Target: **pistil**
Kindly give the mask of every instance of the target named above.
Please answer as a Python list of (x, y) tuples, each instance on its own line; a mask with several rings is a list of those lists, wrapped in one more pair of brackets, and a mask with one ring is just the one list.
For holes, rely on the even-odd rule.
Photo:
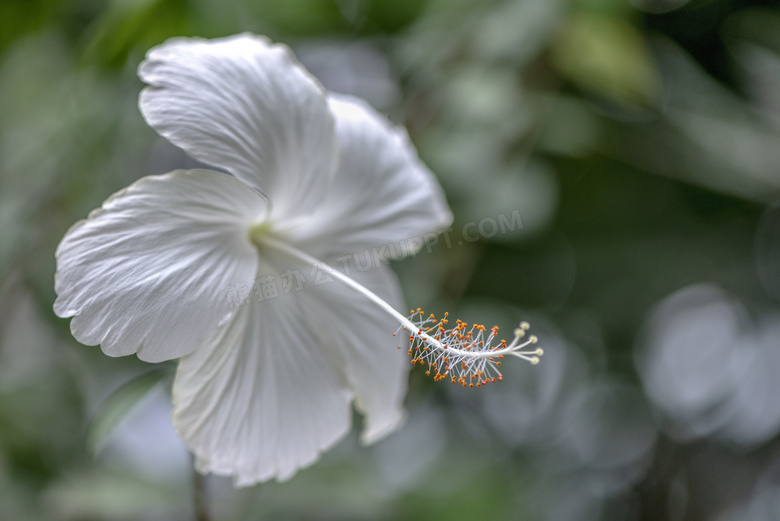
[(524, 338), (529, 325), (523, 321), (514, 332), (514, 338), (510, 344), (503, 340), (495, 341), (499, 327), (495, 326), (488, 331), (483, 325), (475, 324), (469, 328), (468, 324), (458, 320), (455, 327), (448, 328), (448, 315), (437, 321), (433, 315), (426, 317), (421, 309), (413, 310), (408, 318), (402, 315), (383, 299), (351, 278), (310, 255), (272, 236), (261, 225), (249, 232), (255, 244), (274, 248), (312, 266), (327, 270), (332, 277), (359, 293), (396, 319), (400, 325), (398, 332), (402, 330), (409, 334), (410, 348), (408, 353), (414, 364), (428, 365), (427, 375), (433, 374), (436, 381), (447, 379), (467, 387), (476, 387), (502, 380), (503, 376), (498, 369), (504, 356), (510, 355), (527, 361), (534, 365), (539, 363), (543, 350), (539, 348), (528, 348), (539, 341), (535, 335)]

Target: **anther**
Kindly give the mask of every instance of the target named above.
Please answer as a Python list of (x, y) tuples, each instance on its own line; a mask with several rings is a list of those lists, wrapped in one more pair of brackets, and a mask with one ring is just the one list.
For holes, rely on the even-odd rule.
[(428, 365), (427, 374), (434, 373), (434, 380), (439, 381), (448, 377), (452, 383), (459, 383), (465, 386), (481, 386), (498, 381), (502, 381), (503, 377), (498, 369), (505, 354), (514, 354), (534, 365), (538, 364), (543, 353), (543, 349), (525, 350), (530, 344), (538, 342), (537, 336), (533, 335), (526, 340), (521, 341), (530, 327), (527, 322), (521, 322), (514, 332), (515, 336), (511, 343), (496, 339), (498, 327), (493, 325), (488, 335), (486, 326), (479, 324), (471, 324), (457, 319), (454, 327), (446, 329), (448, 313), (444, 313), (443, 318), (437, 320), (433, 314), (425, 315), (420, 307), (411, 311), (411, 315), (404, 329), (409, 329), (411, 346), (408, 352), (413, 364)]

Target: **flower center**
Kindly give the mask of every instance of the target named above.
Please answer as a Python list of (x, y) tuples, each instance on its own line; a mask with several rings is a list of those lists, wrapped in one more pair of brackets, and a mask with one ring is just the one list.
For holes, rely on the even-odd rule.
[(267, 220), (253, 224), (249, 229), (249, 236), (250, 240), (257, 248), (261, 247), (263, 239), (267, 237), (271, 233), (272, 229), (272, 225), (270, 221)]

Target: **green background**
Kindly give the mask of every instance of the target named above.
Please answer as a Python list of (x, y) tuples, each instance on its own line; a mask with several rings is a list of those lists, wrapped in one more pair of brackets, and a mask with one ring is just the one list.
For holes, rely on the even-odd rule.
[[(205, 480), (214, 520), (341, 520), (770, 520), (780, 518), (780, 414), (775, 410), (780, 378), (780, 213), (774, 205), (780, 193), (780, 8), (771, 1), (686, 0), (1, 0), (0, 5), (0, 520), (173, 520), (194, 518), (189, 459), (170, 428), (169, 387), (175, 365), (150, 366), (134, 358), (111, 359), (71, 338), (67, 321), (52, 315), (54, 250), (67, 228), (114, 192), (143, 176), (187, 166), (187, 160), (148, 129), (136, 107), (142, 85), (134, 71), (148, 49), (172, 36), (218, 37), (248, 31), (288, 44), (326, 87), (364, 97), (407, 129), (421, 156), (439, 177), (455, 215), (450, 247), (442, 242), (396, 265), (409, 305), (511, 330), (519, 320), (528, 320), (546, 352), (539, 367), (508, 364), (502, 384), (470, 391), (431, 381), (418, 369), (410, 374), (407, 427), (372, 447), (360, 447), (355, 433), (290, 482), (236, 490), (223, 477)], [(471, 240), (463, 233), (519, 211), (522, 228)], [(673, 362), (654, 374), (651, 359), (662, 351)]]

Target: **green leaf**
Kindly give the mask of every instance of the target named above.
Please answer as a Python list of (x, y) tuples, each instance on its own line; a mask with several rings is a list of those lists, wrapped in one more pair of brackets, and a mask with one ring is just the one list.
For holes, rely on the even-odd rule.
[(86, 439), (86, 447), (88, 452), (94, 456), (98, 454), (123, 420), (132, 412), (143, 398), (147, 396), (162, 379), (168, 375), (168, 371), (164, 368), (159, 368), (143, 374), (131, 380), (123, 385), (107, 398), (100, 407), (87, 428)]

